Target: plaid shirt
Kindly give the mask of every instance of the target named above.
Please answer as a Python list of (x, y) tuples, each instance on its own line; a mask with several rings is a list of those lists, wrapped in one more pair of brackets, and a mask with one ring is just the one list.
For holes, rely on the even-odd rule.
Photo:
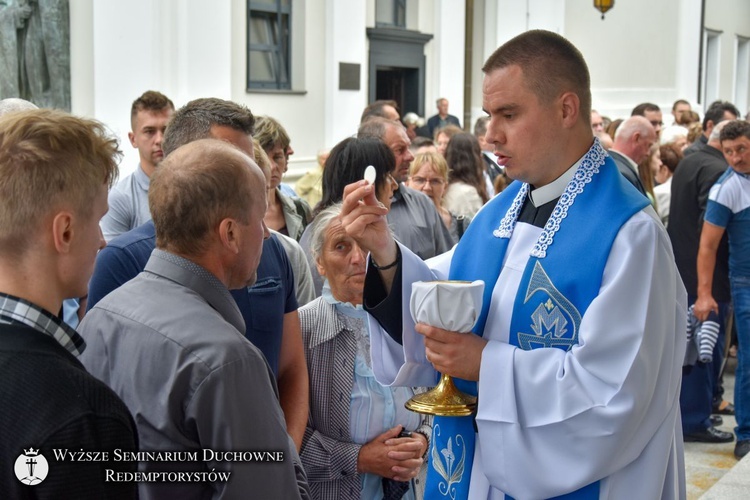
[(85, 341), (77, 332), (66, 324), (57, 316), (24, 299), (0, 292), (0, 323), (7, 324), (20, 324), (28, 326), (52, 337), (61, 345), (77, 358), (85, 348)]

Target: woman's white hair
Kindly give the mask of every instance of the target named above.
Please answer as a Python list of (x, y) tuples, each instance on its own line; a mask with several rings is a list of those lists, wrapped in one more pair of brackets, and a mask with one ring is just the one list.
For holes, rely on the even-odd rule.
[(413, 112), (409, 112), (404, 115), (402, 120), (405, 125), (409, 125), (413, 124), (419, 127), (424, 126), (425, 120)]
[(311, 224), (311, 229), (310, 248), (314, 261), (317, 261), (321, 254), (325, 241), (326, 232), (331, 223), (339, 217), (342, 209), (342, 203), (336, 203), (319, 212)]
[(675, 142), (678, 138), (683, 137), (687, 140), (687, 128), (679, 125), (672, 125), (662, 130), (660, 136), (660, 145), (669, 144)]

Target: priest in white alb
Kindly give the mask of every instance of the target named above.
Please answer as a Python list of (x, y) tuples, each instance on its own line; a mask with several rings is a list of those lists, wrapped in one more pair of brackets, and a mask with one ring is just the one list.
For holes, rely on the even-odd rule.
[[(507, 175), (516, 181), (481, 209), (454, 250), (424, 262), (393, 239), (372, 187), (364, 181), (347, 186), (341, 219), (346, 231), (370, 252), (364, 297), (371, 333), (373, 370), (381, 383), (414, 386), (436, 385), (437, 371), (459, 378), (459, 388), (479, 395), (476, 417), (436, 417), (431, 442), (426, 499), (685, 499), (684, 461), (679, 412), (681, 369), (685, 347), (686, 294), (675, 266), (669, 238), (649, 202), (624, 179), (592, 133), (590, 125), (591, 95), (588, 69), (580, 52), (562, 36), (546, 31), (528, 31), (505, 43), (484, 63), (483, 105), (490, 118), (486, 135)], [(448, 331), (413, 322), (408, 308), (412, 282), (438, 279), (484, 280), (484, 302), (474, 334)]]

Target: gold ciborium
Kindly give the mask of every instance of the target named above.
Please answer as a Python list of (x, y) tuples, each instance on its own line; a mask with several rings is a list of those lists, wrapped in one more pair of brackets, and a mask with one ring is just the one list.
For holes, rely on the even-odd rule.
[[(410, 311), (415, 323), (423, 323), (447, 330), (459, 332), (471, 332), (481, 312), (484, 282), (479, 280), (474, 282), (453, 280), (442, 280), (440, 281), (425, 281), (413, 283), (410, 304)], [(404, 405), (409, 410), (425, 414), (444, 416), (467, 416), (476, 412), (477, 398), (464, 393), (457, 389), (450, 375), (442, 374), (439, 384), (429, 391), (414, 396)]]

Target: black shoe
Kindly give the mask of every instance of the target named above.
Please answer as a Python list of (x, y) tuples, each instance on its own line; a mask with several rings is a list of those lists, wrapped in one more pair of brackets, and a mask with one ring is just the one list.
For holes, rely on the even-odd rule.
[(732, 433), (722, 431), (711, 426), (702, 431), (694, 433), (684, 434), (684, 441), (687, 442), (723, 443), (734, 441), (734, 437)]
[(728, 415), (735, 415), (735, 408), (733, 404), (729, 402), (722, 400), (719, 405), (713, 407), (712, 414)]
[(750, 440), (741, 440), (736, 443), (736, 445), (734, 450), (734, 454), (738, 459), (742, 458), (750, 452)]
[(710, 422), (711, 426), (717, 427), (722, 425), (723, 423), (723, 418), (719, 415), (711, 415), (710, 418)]

